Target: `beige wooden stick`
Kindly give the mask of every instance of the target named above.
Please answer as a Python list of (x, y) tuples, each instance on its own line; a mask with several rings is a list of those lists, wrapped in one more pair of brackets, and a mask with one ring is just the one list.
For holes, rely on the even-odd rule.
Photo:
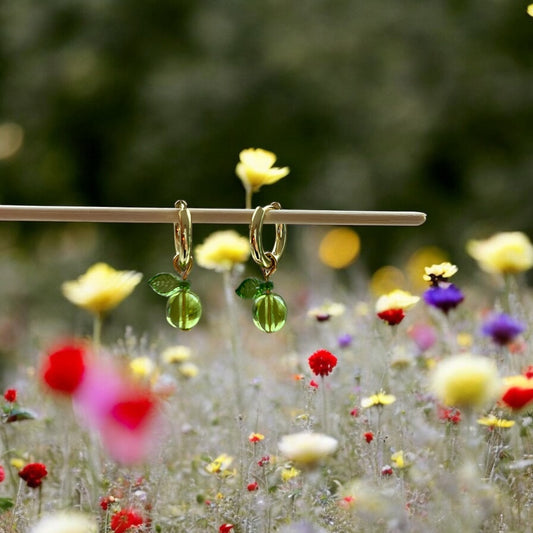
[[(0, 221), (29, 221), (131, 223), (175, 223), (177, 218), (177, 210), (173, 208), (94, 207), (2, 205), (0, 209)], [(265, 223), (278, 223), (308, 225), (365, 225), (388, 226), (415, 226), (423, 224), (426, 219), (426, 214), (420, 212), (364, 211), (296, 210), (281, 209), (270, 211), (265, 217)], [(190, 208), (192, 223), (233, 224), (250, 224), (253, 209), (212, 209)]]

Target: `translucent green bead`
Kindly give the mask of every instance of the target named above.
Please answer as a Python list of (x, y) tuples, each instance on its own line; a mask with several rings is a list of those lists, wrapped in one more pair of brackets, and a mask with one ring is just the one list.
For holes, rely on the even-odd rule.
[(256, 326), (261, 330), (268, 333), (279, 331), (285, 324), (287, 316), (287, 307), (285, 302), (282, 297), (277, 294), (271, 293), (264, 294), (255, 299), (252, 311), (253, 315), (253, 320)]
[(188, 330), (197, 324), (201, 317), (202, 313), (202, 307), (199, 297), (194, 293), (187, 290), (180, 290), (168, 298), (166, 310), (166, 317), (168, 322), (174, 327), (183, 330)]

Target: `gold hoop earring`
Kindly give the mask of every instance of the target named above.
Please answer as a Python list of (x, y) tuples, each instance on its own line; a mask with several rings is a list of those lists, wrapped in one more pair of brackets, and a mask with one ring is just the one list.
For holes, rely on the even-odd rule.
[(159, 295), (168, 297), (166, 309), (166, 317), (169, 324), (174, 327), (183, 330), (188, 330), (195, 326), (201, 318), (202, 310), (200, 299), (194, 292), (190, 291), (190, 284), (187, 279), (193, 265), (192, 248), (192, 222), (190, 212), (185, 201), (179, 199), (175, 204), (177, 210), (177, 221), (174, 225), (174, 233), (175, 255), (173, 259), (173, 265), (178, 275), (167, 273), (159, 273), (153, 276), (148, 282), (152, 289)]
[(252, 216), (249, 233), (251, 254), (253, 259), (260, 267), (263, 273), (264, 281), (254, 278), (248, 278), (243, 281), (236, 290), (237, 295), (242, 298), (253, 300), (252, 316), (255, 326), (262, 331), (269, 333), (278, 331), (285, 325), (287, 317), (287, 305), (281, 296), (273, 292), (273, 284), (270, 279), (277, 269), (278, 264), (285, 247), (287, 234), (285, 224), (276, 224), (275, 231), (275, 242), (271, 251), (265, 252), (262, 233), (265, 216), (269, 211), (282, 208), (279, 203), (275, 202), (265, 207), (257, 207)]

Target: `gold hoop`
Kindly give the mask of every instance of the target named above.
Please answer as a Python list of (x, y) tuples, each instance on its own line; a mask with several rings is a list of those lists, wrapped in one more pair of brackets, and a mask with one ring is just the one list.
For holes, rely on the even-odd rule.
[(183, 280), (186, 279), (192, 267), (193, 259), (191, 251), (192, 237), (192, 224), (190, 212), (185, 201), (179, 200), (175, 202), (175, 206), (178, 210), (177, 217), (177, 221), (174, 225), (174, 237), (176, 254), (173, 259), (173, 266)]
[(250, 225), (250, 245), (252, 258), (261, 268), (266, 279), (275, 272), (277, 265), (285, 247), (286, 241), (286, 224), (277, 223), (275, 227), (275, 242), (272, 251), (268, 252), (264, 251), (262, 235), (263, 224), (265, 215), (270, 211), (274, 209), (278, 210), (282, 208), (278, 202), (274, 202), (269, 205), (264, 207), (257, 207), (253, 213)]

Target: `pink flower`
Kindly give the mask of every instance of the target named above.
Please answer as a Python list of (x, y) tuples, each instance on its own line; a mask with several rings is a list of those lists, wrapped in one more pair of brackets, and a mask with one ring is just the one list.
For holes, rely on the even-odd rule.
[(0, 483), (4, 481), (5, 479), (5, 471), (2, 465), (0, 465)]

